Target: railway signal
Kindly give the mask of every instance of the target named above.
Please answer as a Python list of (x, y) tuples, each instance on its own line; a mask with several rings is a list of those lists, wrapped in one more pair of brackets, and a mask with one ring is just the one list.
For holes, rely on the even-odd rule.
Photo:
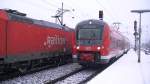
[(141, 14), (143, 13), (150, 12), (150, 10), (131, 10), (132, 13), (138, 13), (140, 15), (139, 18), (139, 27), (138, 31), (139, 35), (138, 33), (139, 38), (139, 42), (138, 40), (139, 43), (138, 50), (138, 61), (140, 64), (141, 60)]
[(136, 52), (137, 48), (137, 39), (138, 41), (137, 37), (138, 39), (137, 35), (138, 37), (137, 26), (137, 21), (135, 19), (134, 24), (134, 31), (135, 31), (133, 35), (135, 36), (135, 45), (134, 49)]
[(99, 12), (99, 19), (102, 20), (103, 20), (103, 11), (101, 9)]

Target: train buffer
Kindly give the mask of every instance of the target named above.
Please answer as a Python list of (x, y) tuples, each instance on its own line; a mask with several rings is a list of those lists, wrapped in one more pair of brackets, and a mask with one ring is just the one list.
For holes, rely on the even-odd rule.
[(137, 54), (133, 49), (129, 49), (131, 50), (114, 63), (101, 73), (99, 74), (94, 78), (87, 83), (90, 84), (150, 84), (150, 56), (147, 55), (143, 52), (141, 52), (141, 62), (139, 63), (137, 62), (138, 58)]

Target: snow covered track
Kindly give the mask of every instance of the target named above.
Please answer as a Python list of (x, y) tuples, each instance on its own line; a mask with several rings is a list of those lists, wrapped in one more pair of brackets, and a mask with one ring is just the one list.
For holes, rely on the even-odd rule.
[(102, 71), (104, 70), (102, 69), (100, 70), (95, 71), (92, 75), (88, 76), (85, 80), (83, 80), (79, 83), (77, 84), (83, 84), (87, 82), (93, 78)]
[[(108, 67), (109, 65), (104, 67), (104, 66), (98, 69), (99, 68), (95, 69), (87, 68), (82, 68), (82, 66), (76, 63), (70, 63), (72, 64), (61, 65), (63, 66), (49, 68), (49, 69), (36, 72), (24, 75), (24, 76), (21, 75), (20, 77), (12, 78), (8, 80), (2, 81), (0, 83), (5, 84), (46, 84), (44, 83), (49, 84), (54, 83), (58, 84), (63, 83), (80, 84), (85, 83), (87, 82), (99, 73)], [(112, 63), (115, 61), (116, 61), (115, 59)]]
[(80, 68), (72, 72), (70, 72), (70, 73), (63, 76), (55, 79), (53, 80), (51, 80), (47, 82), (44, 83), (47, 84), (53, 84), (57, 82), (65, 79), (73, 75), (82, 71), (86, 69), (87, 68)]
[[(72, 75), (65, 79), (60, 81), (56, 82), (56, 84), (83, 84), (90, 80), (91, 79), (103, 70), (105, 70), (101, 68), (97, 69), (86, 68), (86, 69), (79, 72), (73, 75)], [(53, 84), (52, 82), (51, 84)], [(49, 84), (50, 84), (50, 83), (49, 82)]]
[[(12, 70), (8, 72), (0, 73), (0, 81), (2, 81), (15, 78), (16, 77), (25, 75), (29, 74), (33, 74), (33, 73), (47, 69), (59, 66), (63, 65), (62, 64), (58, 65), (59, 64), (50, 64), (52, 65), (47, 65), (34, 68), (33, 68), (30, 70), (24, 72), (20, 72), (16, 70)], [(68, 63), (69, 63), (69, 62), (68, 61)]]
[(57, 78), (61, 77), (67, 74), (80, 68), (81, 68), (81, 66), (75, 63), (71, 63), (73, 64), (68, 64), (61, 66), (53, 68), (51, 68), (47, 70), (40, 71), (32, 74), (30, 74), (23, 76), (15, 78), (0, 82), (0, 84), (44, 84), (44, 82), (49, 80), (53, 80)]

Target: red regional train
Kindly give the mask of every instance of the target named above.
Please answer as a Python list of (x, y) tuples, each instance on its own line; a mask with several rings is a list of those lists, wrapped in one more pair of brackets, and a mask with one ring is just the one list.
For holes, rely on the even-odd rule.
[(7, 70), (11, 68), (15, 69), (24, 70), (28, 68), (35, 67), (33, 66), (37, 65), (42, 62), (50, 62), (48, 63), (58, 62), (61, 60), (72, 58), (72, 46), (74, 42), (73, 41), (75, 37), (75, 35), (74, 30), (68, 27), (59, 25), (54, 23), (48, 22), (46, 21), (33, 19), (26, 17), (26, 14), (18, 12), (19, 11), (13, 10), (8, 10), (0, 9), (0, 71)]
[(107, 23), (102, 20), (89, 19), (91, 20), (86, 20), (81, 22), (77, 25), (75, 30), (76, 32), (76, 45), (74, 47), (73, 58), (74, 62), (78, 62), (80, 64), (84, 66), (91, 65), (100, 65), (107, 64), (116, 58), (120, 56), (127, 51), (130, 47), (129, 40), (118, 31), (115, 30), (109, 27)]

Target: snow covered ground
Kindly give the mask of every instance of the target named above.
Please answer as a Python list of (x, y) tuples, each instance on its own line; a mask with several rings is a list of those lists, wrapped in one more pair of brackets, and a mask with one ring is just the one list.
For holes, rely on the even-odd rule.
[(84, 70), (69, 77), (64, 80), (58, 82), (55, 84), (78, 84), (89, 77), (90, 76), (96, 72), (96, 70), (92, 69), (94, 70), (90, 69), (85, 69), (87, 70)]
[(54, 68), (52, 68), (38, 72), (31, 74), (30, 74), (23, 76), (8, 80), (0, 82), (0, 84), (44, 84), (44, 82), (51, 80), (53, 80), (57, 78), (65, 75), (71, 72), (76, 70), (77, 69), (81, 68), (81, 66), (75, 63), (71, 64), (68, 64)]
[(138, 57), (136, 52), (135, 52), (131, 49), (127, 54), (122, 57), (116, 62), (109, 67), (97, 76), (87, 83), (90, 84), (150, 84), (150, 55), (145, 55), (144, 52), (141, 52), (141, 63), (138, 63), (137, 61)]

